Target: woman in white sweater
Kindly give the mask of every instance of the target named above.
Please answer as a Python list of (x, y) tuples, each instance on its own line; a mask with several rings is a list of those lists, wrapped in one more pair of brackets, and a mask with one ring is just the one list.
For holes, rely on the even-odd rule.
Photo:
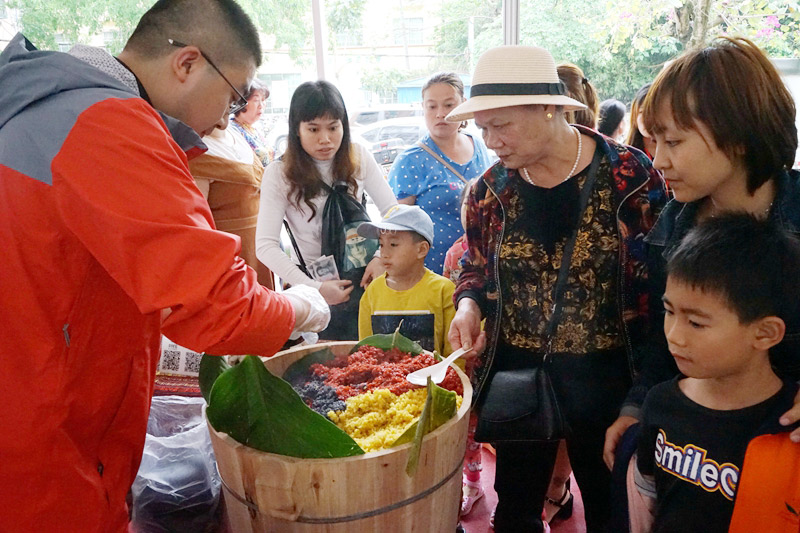
[[(303, 284), (317, 288), (331, 307), (349, 301), (354, 287), (351, 281), (343, 280), (316, 281), (308, 276), (280, 248), (280, 235), (283, 219), (287, 221), (306, 266), (321, 256), (322, 213), (330, 190), (321, 183), (332, 186), (335, 181), (347, 181), (349, 194), (360, 201), (365, 190), (383, 215), (397, 200), (383, 176), (379, 167), (367, 149), (350, 141), (350, 131), (344, 102), (338, 90), (326, 80), (301, 84), (294, 93), (290, 104), (288, 146), (281, 160), (271, 163), (264, 172), (256, 237), (256, 252), (259, 260), (291, 286)], [(378, 261), (374, 260), (367, 268), (361, 286), (366, 284)], [(357, 324), (357, 313), (353, 320)]]

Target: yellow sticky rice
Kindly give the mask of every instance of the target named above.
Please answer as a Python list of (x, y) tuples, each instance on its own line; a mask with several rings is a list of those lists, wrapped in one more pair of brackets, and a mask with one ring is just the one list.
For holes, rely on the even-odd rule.
[[(364, 394), (348, 398), (346, 402), (346, 411), (329, 411), (328, 416), (336, 425), (352, 437), (365, 452), (369, 452), (389, 448), (421, 414), (426, 398), (426, 389), (422, 388), (409, 391), (398, 396), (385, 389), (377, 389)], [(462, 397), (457, 395), (456, 399), (457, 409), (461, 405)]]

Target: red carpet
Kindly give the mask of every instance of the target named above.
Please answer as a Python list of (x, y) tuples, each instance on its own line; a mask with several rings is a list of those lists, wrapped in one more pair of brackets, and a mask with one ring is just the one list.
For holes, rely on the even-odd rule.
[[(493, 489), (495, 469), (495, 456), (485, 448), (482, 451), (482, 466), (481, 479), (486, 495), (478, 501), (469, 515), (461, 520), (461, 522), (467, 533), (485, 533), (490, 530), (489, 525), (489, 519), (491, 512), (497, 504), (497, 496)], [(557, 521), (551, 525), (552, 533), (586, 533), (582, 500), (576, 483), (573, 477), (571, 484), (575, 498), (573, 514), (570, 519)]]

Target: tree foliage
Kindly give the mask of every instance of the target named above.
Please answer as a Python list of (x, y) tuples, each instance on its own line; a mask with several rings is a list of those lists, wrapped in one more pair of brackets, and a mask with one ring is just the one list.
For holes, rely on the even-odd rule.
[(362, 89), (382, 95), (386, 95), (395, 92), (397, 84), (408, 77), (407, 73), (394, 68), (384, 68), (376, 67), (365, 72), (362, 77), (361, 81)]
[[(115, 39), (107, 45), (110, 53), (118, 53), (146, 10), (153, 4), (153, 0), (37, 0), (8, 0), (8, 7), (19, 10), (21, 31), (40, 49), (57, 49), (56, 35), (62, 35), (70, 43), (82, 42), (106, 28), (115, 28), (116, 34)], [(261, 32), (275, 37), (275, 47), (288, 46), (291, 57), (298, 57), (303, 46), (308, 44), (311, 33), (309, 21), (310, 8), (307, 0), (240, 0), (241, 5), (252, 18)]]
[(630, 101), (640, 86), (651, 80), (665, 61), (674, 55), (676, 48), (670, 43), (661, 43), (633, 53), (610, 53), (607, 43), (599, 32), (593, 29), (600, 27), (609, 17), (615, 18), (614, 14), (597, 9), (597, 2), (593, 0), (573, 0), (569, 2), (549, 0), (532, 0), (521, 13), (520, 28), (520, 44), (541, 46), (550, 51), (557, 63), (568, 62), (578, 65), (596, 88), (601, 99), (616, 98), (626, 102)]
[[(435, 49), (439, 57), (434, 70), (456, 70), (462, 72), (469, 72), (480, 54), (487, 49), (496, 46), (502, 45), (502, 0), (446, 0), (442, 5), (439, 13), (442, 22), (435, 30), (436, 45)], [(470, 22), (474, 38), (473, 49), (469, 47), (469, 36)]]
[[(800, 53), (800, 0), (526, 0), (520, 3), (520, 44), (541, 46), (549, 50), (557, 62), (572, 62), (581, 67), (597, 89), (601, 99), (617, 98), (628, 103), (640, 86), (652, 80), (665, 63), (690, 47), (705, 45), (718, 35), (742, 35), (752, 39), (770, 55), (797, 57)], [(469, 72), (468, 21), (472, 16), (475, 25), (474, 56), (478, 56), (490, 47), (502, 44), (500, 0), (446, 0), (441, 7), (442, 24), (437, 28), (436, 51), (443, 56), (442, 61), (450, 60), (463, 72)]]

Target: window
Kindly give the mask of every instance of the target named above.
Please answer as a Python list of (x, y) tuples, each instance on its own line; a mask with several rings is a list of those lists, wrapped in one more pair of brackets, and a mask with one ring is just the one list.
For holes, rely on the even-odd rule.
[(354, 47), (363, 45), (363, 33), (361, 29), (351, 29), (336, 33), (336, 43), (337, 47)]
[(394, 44), (399, 45), (419, 45), (423, 44), (423, 19), (420, 17), (412, 18), (396, 18), (393, 25), (394, 31)]
[(68, 52), (72, 45), (65, 35), (61, 33), (57, 33), (55, 36), (55, 40), (57, 45), (60, 52)]
[(380, 135), (378, 140), (383, 140), (399, 138), (407, 145), (411, 145), (415, 143), (424, 135), (424, 131), (420, 127), (412, 125), (407, 126), (389, 126), (382, 128)]
[(113, 30), (108, 31), (103, 31), (103, 48), (109, 51), (113, 46), (116, 40), (117, 36), (117, 31)]

